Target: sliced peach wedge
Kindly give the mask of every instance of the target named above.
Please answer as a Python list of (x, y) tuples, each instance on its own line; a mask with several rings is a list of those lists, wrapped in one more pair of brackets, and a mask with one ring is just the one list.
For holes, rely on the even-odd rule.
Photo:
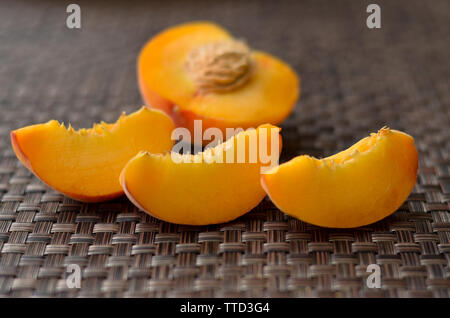
[(405, 133), (387, 128), (383, 128), (377, 133), (363, 139), (346, 150), (327, 158), (321, 160), (305, 155), (296, 157), (290, 161), (279, 166), (273, 174), (269, 172), (261, 177), (262, 186), (276, 206), (284, 212), (301, 220), (318, 226), (338, 228), (350, 228), (366, 225), (380, 220), (396, 211), (406, 199), (412, 190), (416, 180), (418, 165), (418, 154), (414, 144), (414, 139)]
[(100, 202), (120, 196), (123, 192), (118, 180), (120, 173), (126, 162), (141, 150), (145, 150), (156, 153), (170, 151), (173, 145), (171, 135), (174, 125), (171, 119), (161, 111), (143, 107), (138, 111), (129, 115), (122, 114), (116, 123), (112, 124), (103, 123), (95, 124), (92, 128), (75, 131), (69, 124), (68, 128), (54, 120), (45, 123), (25, 127), (11, 132), (11, 138), (12, 146), (19, 160), (39, 178), (45, 183), (56, 190), (76, 200), (88, 202)]
[[(252, 209), (265, 197), (265, 193), (260, 184), (260, 174), (265, 165), (277, 165), (281, 142), (279, 128), (269, 125), (262, 125), (255, 129), (243, 131), (221, 144), (194, 155), (174, 153), (168, 154), (151, 154), (147, 152), (141, 152), (128, 162), (121, 174), (120, 181), (126, 195), (136, 206), (157, 218), (173, 223), (195, 225), (215, 224), (230, 221), (242, 215)], [(273, 160), (266, 160), (260, 155), (265, 149)], [(266, 140), (261, 133), (266, 129)], [(251, 153), (258, 153), (256, 157)], [(262, 150), (264, 144), (267, 148)]]

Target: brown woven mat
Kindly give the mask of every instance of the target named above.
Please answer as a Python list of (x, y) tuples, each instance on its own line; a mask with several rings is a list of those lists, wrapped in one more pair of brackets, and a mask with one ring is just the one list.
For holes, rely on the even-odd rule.
[[(228, 297), (280, 296), (295, 297), (313, 296), (336, 297), (450, 297), (450, 61), (450, 1), (376, 1), (382, 7), (382, 29), (370, 30), (365, 26), (367, 1), (217, 1), (166, 1), (143, 3), (90, 2), (78, 1), (82, 11), (82, 30), (70, 30), (65, 27), (66, 2), (1, 0), (0, 8), (0, 296), (73, 296)], [(231, 223), (202, 227), (189, 227), (161, 222), (139, 211), (124, 198), (103, 204), (82, 204), (49, 190), (15, 159), (9, 143), (9, 130), (54, 118), (82, 128), (100, 120), (114, 121), (122, 110), (131, 111), (142, 105), (135, 80), (135, 61), (140, 47), (150, 36), (167, 26), (195, 19), (214, 19), (236, 35), (247, 39), (253, 47), (270, 52), (288, 61), (302, 76), (302, 96), (294, 113), (283, 125), (283, 161), (303, 153), (326, 157), (385, 125), (408, 132), (414, 136), (420, 153), (420, 169), (417, 184), (409, 199), (395, 214), (380, 222), (363, 228), (340, 230), (318, 228), (284, 215), (267, 200), (248, 214)], [(81, 289), (68, 289), (65, 280), (68, 264), (80, 264), (83, 276)], [(366, 286), (366, 266), (373, 263), (381, 265), (382, 289), (371, 289)]]

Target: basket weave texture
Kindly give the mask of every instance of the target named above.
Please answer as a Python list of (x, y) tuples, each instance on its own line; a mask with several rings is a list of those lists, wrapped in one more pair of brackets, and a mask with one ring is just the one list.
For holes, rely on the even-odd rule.
[[(450, 61), (450, 1), (377, 1), (382, 10), (382, 29), (370, 31), (366, 26), (368, 1), (275, 1), (229, 1), (91, 2), (79, 1), (82, 13), (82, 30), (70, 30), (64, 25), (67, 15), (64, 3), (49, 1), (23, 1), (3, 0), (0, 7), (0, 296), (83, 297), (450, 297)], [(410, 197), (398, 211), (384, 220), (366, 227), (346, 230), (319, 228), (285, 215), (266, 199), (253, 211), (230, 223), (200, 227), (182, 226), (159, 221), (138, 210), (125, 198), (101, 204), (81, 204), (51, 190), (37, 180), (14, 156), (9, 141), (9, 130), (54, 118), (82, 128), (100, 120), (114, 121), (122, 110), (133, 111), (141, 106), (135, 73), (136, 58), (140, 48), (150, 36), (170, 25), (196, 19), (212, 19), (228, 28), (233, 34), (246, 39), (252, 47), (270, 52), (289, 62), (302, 76), (302, 95), (294, 112), (282, 125), (283, 146), (282, 162), (302, 153), (322, 157), (341, 150), (384, 125), (407, 132), (415, 137), (420, 156), (420, 167), (417, 183)], [(68, 264), (80, 264), (83, 278), (80, 289), (68, 289), (65, 279)], [(380, 289), (366, 287), (366, 267), (370, 264), (380, 264), (382, 284)]]

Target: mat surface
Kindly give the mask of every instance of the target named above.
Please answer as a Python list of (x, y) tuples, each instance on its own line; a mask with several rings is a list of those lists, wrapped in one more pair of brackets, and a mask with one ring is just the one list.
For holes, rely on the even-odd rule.
[[(366, 1), (221, 1), (99, 2), (81, 2), (82, 30), (70, 30), (66, 26), (66, 4), (55, 1), (7, 1), (0, 3), (0, 296), (87, 297), (362, 297), (450, 297), (450, 61), (450, 1), (377, 1), (382, 10), (382, 29), (370, 31), (366, 26)], [(326, 157), (385, 125), (407, 132), (415, 137), (420, 156), (420, 169), (416, 186), (407, 201), (395, 214), (373, 225), (349, 230), (324, 229), (310, 225), (285, 215), (266, 200), (251, 212), (231, 223), (200, 227), (190, 227), (162, 222), (139, 211), (125, 198), (101, 204), (82, 204), (50, 190), (36, 179), (14, 156), (9, 141), (9, 130), (54, 118), (77, 127), (90, 126), (97, 120), (114, 121), (122, 110), (133, 111), (142, 104), (136, 84), (135, 65), (139, 49), (148, 38), (167, 26), (196, 19), (213, 19), (239, 37), (246, 38), (252, 47), (270, 52), (288, 61), (302, 77), (302, 95), (294, 112), (283, 125), (283, 162), (301, 153)], [(380, 264), (382, 284), (380, 289), (366, 287), (366, 267), (370, 264)], [(66, 266), (77, 263), (82, 269), (81, 289), (67, 287)]]

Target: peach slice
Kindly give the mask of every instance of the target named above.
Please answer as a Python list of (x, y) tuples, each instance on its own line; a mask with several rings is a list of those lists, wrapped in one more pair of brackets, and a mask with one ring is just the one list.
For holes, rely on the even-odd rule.
[[(276, 149), (275, 139), (281, 146), (280, 128), (269, 125), (263, 125), (255, 129), (251, 129), (241, 132), (223, 143), (195, 155), (173, 153), (169, 154), (150, 154), (146, 152), (141, 152), (128, 162), (121, 174), (120, 181), (125, 193), (132, 202), (141, 209), (155, 217), (173, 223), (195, 225), (215, 224), (232, 220), (244, 214), (254, 207), (265, 197), (265, 193), (260, 184), (260, 175), (261, 169), (265, 164), (259, 155), (255, 160), (251, 160), (251, 142), (257, 140), (257, 154), (263, 148), (258, 144), (264, 145), (264, 140), (261, 136), (262, 129), (267, 129), (267, 144), (268, 154), (273, 155), (277, 163), (280, 148)], [(245, 149), (245, 159), (238, 161), (239, 149)], [(272, 152), (272, 145), (277, 151)]]
[(350, 228), (366, 225), (382, 219), (397, 210), (409, 195), (413, 188), (416, 180), (418, 165), (418, 154), (414, 144), (414, 139), (405, 133), (387, 128), (382, 128), (379, 132), (363, 139), (346, 150), (327, 158), (321, 160), (308, 156), (299, 156), (279, 166), (276, 172), (263, 175), (261, 179), (262, 185), (272, 201), (282, 211), (301, 220), (318, 226), (338, 228)]
[(71, 126), (67, 128), (55, 120), (42, 124), (28, 126), (11, 132), (11, 138), (12, 146), (19, 160), (40, 179), (45, 183), (56, 190), (74, 199), (87, 202), (100, 202), (120, 196), (123, 192), (118, 180), (121, 171), (127, 161), (141, 150), (145, 150), (156, 153), (169, 151), (173, 145), (171, 135), (174, 125), (171, 119), (161, 111), (142, 107), (140, 110), (127, 116), (124, 114), (113, 124), (102, 123), (96, 124), (92, 128), (75, 131)]
[(215, 127), (221, 129), (225, 135), (225, 128), (250, 128), (266, 123), (279, 124), (289, 115), (299, 96), (299, 78), (290, 66), (273, 56), (263, 52), (250, 50), (241, 42), (236, 40), (224, 29), (216, 24), (208, 22), (191, 22), (172, 27), (161, 32), (151, 39), (140, 52), (137, 68), (139, 87), (145, 103), (149, 106), (162, 109), (173, 118), (177, 126), (186, 127), (193, 133), (193, 123), (195, 119), (202, 120), (204, 129)]

